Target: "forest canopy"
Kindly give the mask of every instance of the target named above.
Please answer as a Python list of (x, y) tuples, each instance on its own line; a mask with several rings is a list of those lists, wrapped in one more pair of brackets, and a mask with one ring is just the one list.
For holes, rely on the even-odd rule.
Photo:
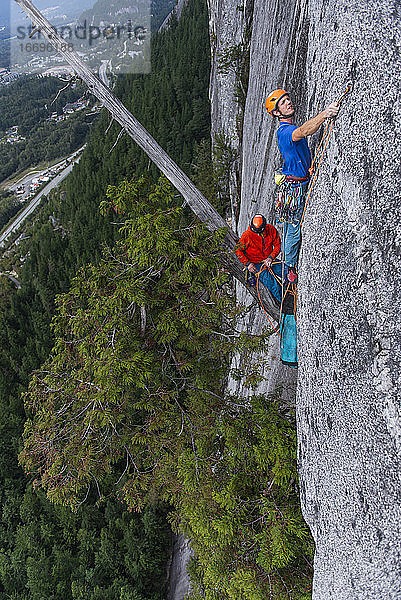
[[(293, 425), (281, 413), (276, 399), (253, 398), (251, 402), (228, 395), (225, 391), (232, 353), (241, 349), (245, 356), (263, 348), (268, 336), (241, 335), (235, 328), (236, 317), (244, 310), (235, 303), (226, 274), (220, 269), (221, 239), (226, 230), (211, 234), (182, 208), (168, 183), (162, 178), (155, 187), (145, 177), (110, 187), (102, 211), (112, 210), (123, 217), (122, 236), (113, 248), (106, 249), (98, 265), (84, 268), (68, 292), (57, 299), (58, 313), (53, 323), (56, 341), (50, 360), (33, 377), (26, 399), (32, 418), (25, 427), (25, 446), (19, 458), (28, 470), (40, 473), (35, 485), (42, 485), (51, 501), (74, 507), (96, 492), (101, 498), (113, 481), (117, 481), (117, 494), (133, 510), (143, 510), (155, 497), (174, 506), (169, 518), (176, 530), (180, 529), (191, 538), (197, 557), (192, 569), (200, 599), (202, 589), (215, 590), (213, 598), (264, 598), (269, 588), (283, 595), (288, 588), (298, 598), (306, 598), (312, 545), (297, 502), (295, 435)], [(240, 376), (247, 382), (247, 361)]]
[[(100, 259), (102, 244), (112, 245), (121, 219), (111, 209), (105, 217), (99, 213), (99, 204), (105, 198), (108, 185), (116, 185), (125, 178), (144, 173), (156, 181), (158, 170), (149, 167), (149, 161), (131, 139), (123, 137), (112, 150), (120, 129), (115, 124), (111, 125), (106, 111), (102, 111), (87, 139), (87, 146), (80, 160), (56, 194), (42, 202), (41, 209), (24, 229), (26, 239), (1, 258), (1, 270), (16, 270), (21, 287), (19, 291), (7, 277), (0, 277), (0, 482), (0, 600), (121, 600), (165, 600), (167, 593), (167, 567), (172, 547), (172, 533), (166, 517), (170, 507), (156, 500), (140, 513), (128, 511), (126, 505), (104, 488), (101, 503), (95, 490), (74, 514), (68, 507), (51, 504), (40, 489), (32, 490), (33, 475), (26, 478), (17, 461), (26, 414), (20, 396), (27, 388), (31, 372), (45, 362), (54, 343), (50, 323), (55, 311), (55, 295), (68, 291), (75, 273), (85, 264), (96, 265)], [(117, 80), (114, 91), (144, 125), (153, 131), (164, 146), (174, 139), (174, 157), (189, 172), (195, 156), (196, 140), (209, 135), (210, 116), (207, 90), (210, 60), (207, 12), (204, 1), (191, 0), (183, 10), (180, 22), (174, 21), (171, 28), (153, 38), (152, 72), (146, 76), (128, 76)], [(203, 112), (198, 116), (203, 132), (175, 139), (171, 128), (162, 129), (166, 120), (176, 118), (178, 127), (183, 131), (196, 110)], [(181, 77), (182, 101), (188, 105), (183, 116), (183, 103), (177, 102), (174, 81), (178, 69)], [(161, 84), (168, 98), (158, 102)], [(193, 87), (194, 74), (197, 78), (197, 87)]]

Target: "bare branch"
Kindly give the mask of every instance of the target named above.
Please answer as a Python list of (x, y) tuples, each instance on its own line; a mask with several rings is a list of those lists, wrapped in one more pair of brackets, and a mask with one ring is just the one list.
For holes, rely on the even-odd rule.
[(141, 307), (141, 315), (140, 330), (142, 337), (145, 333), (147, 320), (146, 307), (147, 306), (143, 305)]
[(118, 135), (118, 136), (114, 144), (109, 153), (110, 153), (110, 155), (113, 150), (117, 145), (120, 139), (125, 132), (125, 130), (126, 129), (122, 128)]

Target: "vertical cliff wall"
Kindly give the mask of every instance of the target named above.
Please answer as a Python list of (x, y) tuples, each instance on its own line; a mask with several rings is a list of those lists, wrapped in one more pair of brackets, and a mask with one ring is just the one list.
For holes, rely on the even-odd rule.
[[(239, 124), (239, 106), (235, 96), (235, 91), (237, 83), (237, 74), (234, 68), (228, 68), (224, 74), (220, 71), (224, 57), (229, 55), (231, 49), (243, 47), (246, 28), (252, 17), (253, 0), (222, 0), (208, 0), (209, 16), (209, 26), (211, 49), (210, 97), (211, 107), (212, 139), (214, 145), (216, 138), (220, 136), (220, 140), (224, 140), (229, 147), (240, 156), (242, 147), (241, 142), (241, 128)], [(229, 178), (229, 183), (231, 202), (231, 214), (227, 216), (227, 220), (233, 230), (237, 233), (237, 223), (236, 214), (239, 202), (241, 183), (241, 161), (239, 157), (231, 166)]]
[[(273, 145), (274, 126), (264, 113), (263, 98), (273, 79), (287, 73), (288, 55), (298, 54), (301, 46), (303, 59), (297, 63), (305, 63), (305, 29), (307, 22), (305, 15), (305, 3), (296, 6), (295, 13), (293, 4), (270, 2), (264, 3), (258, 0), (209, 0), (210, 30), (212, 53), (212, 65), (210, 90), (213, 137), (222, 133), (239, 152), (239, 164), (233, 166), (232, 181), (241, 181), (241, 200), (239, 214), (230, 221), (234, 230), (240, 233), (248, 227), (250, 215), (260, 211), (272, 217), (273, 172), (278, 160), (278, 154)], [(263, 357), (257, 356), (255, 360), (264, 362), (264, 380), (253, 390), (244, 389), (240, 381), (231, 378), (228, 385), (229, 392), (242, 394), (257, 393), (266, 394), (275, 390), (278, 385), (283, 386), (286, 403), (294, 402), (295, 394), (296, 373), (280, 364), (279, 339), (275, 336), (270, 340), (268, 353)], [(235, 98), (236, 77), (234, 71), (224, 75), (218, 70), (221, 56), (225, 49), (244, 43), (247, 27), (251, 27), (249, 83), (245, 107), (241, 108)], [(263, 312), (255, 306), (239, 326), (251, 333), (258, 334), (268, 324)], [(237, 300), (246, 306), (252, 304), (252, 299), (241, 285), (236, 285)], [(296, 78), (300, 95), (305, 88), (304, 78), (298, 73)], [(233, 368), (241, 367), (241, 356), (236, 356), (233, 362)], [(276, 19), (282, 19), (285, 26), (276, 31)], [(231, 193), (236, 193), (238, 189), (234, 182)], [(291, 33), (295, 29), (295, 42), (293, 43)], [(291, 73), (295, 69), (291, 63)], [(239, 130), (239, 121), (243, 123)], [(238, 168), (239, 176), (234, 172)], [(281, 57), (278, 64), (277, 57)]]
[(400, 172), (400, 38), (400, 6), (398, 2), (371, 3), (361, 0), (332, 2), (321, 0), (311, 2), (307, 74), (309, 107), (336, 98), (348, 78), (354, 81), (354, 89), (336, 122), (324, 167), (305, 222), (301, 268), (299, 322), (300, 368), (298, 392), (299, 452), (304, 512), (317, 544), (314, 599), (395, 599), (401, 597), (400, 561), (401, 557), (400, 455), (401, 451), (400, 390), (401, 331), (400, 324), (401, 235)]
[[(300, 272), (298, 315), (300, 365), (297, 398), (301, 497), (304, 514), (316, 541), (314, 600), (394, 600), (401, 597), (400, 560), (400, 462), (401, 440), (399, 391), (401, 350), (399, 285), (401, 276), (400, 179), (400, 3), (385, 0), (379, 4), (361, 0), (298, 0), (255, 0), (250, 56), (250, 78), (244, 118), (242, 157), (242, 192), (238, 231), (246, 229), (251, 214), (259, 211), (271, 216), (274, 195), (273, 170), (280, 162), (275, 139), (276, 124), (266, 115), (263, 105), (267, 92), (279, 86), (288, 88), (299, 108), (296, 120), (300, 123), (340, 96), (349, 79), (355, 86), (337, 119), (317, 187), (314, 191), (304, 224)], [(237, 2), (231, 2), (213, 0), (214, 30), (218, 40), (219, 30), (234, 39), (237, 31)], [(232, 120), (233, 100), (225, 96), (232, 89), (212, 78), (215, 126), (225, 128)], [(267, 392), (277, 384), (294, 385), (294, 373), (277, 364), (277, 341), (272, 342), (269, 357), (275, 366), (258, 391)], [(263, 314), (254, 309), (243, 323), (243, 328), (256, 332), (265, 324)], [(246, 293), (238, 288), (238, 299), (246, 302)], [(312, 148), (316, 145), (318, 134), (309, 141)], [(233, 380), (229, 389), (241, 388)]]

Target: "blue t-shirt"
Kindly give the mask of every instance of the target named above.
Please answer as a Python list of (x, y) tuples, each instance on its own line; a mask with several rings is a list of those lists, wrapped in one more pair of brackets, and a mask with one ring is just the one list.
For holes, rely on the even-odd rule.
[(299, 178), (307, 177), (309, 174), (308, 170), (311, 165), (311, 153), (306, 138), (296, 141), (292, 141), (292, 133), (298, 127), (293, 124), (289, 123), (281, 123), (277, 132), (279, 150), (283, 158), (283, 166), (282, 170), (284, 174), (294, 177)]

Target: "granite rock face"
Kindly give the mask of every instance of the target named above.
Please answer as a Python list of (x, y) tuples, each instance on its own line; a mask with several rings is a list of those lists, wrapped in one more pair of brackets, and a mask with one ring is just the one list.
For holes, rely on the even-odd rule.
[(216, 138), (224, 139), (225, 143), (234, 151), (238, 151), (238, 158), (231, 166), (229, 178), (229, 186), (231, 201), (231, 214), (227, 216), (227, 220), (232, 229), (237, 233), (237, 220), (235, 215), (238, 211), (238, 207), (241, 190), (241, 161), (240, 157), (242, 146), (240, 138), (239, 115), (239, 106), (235, 96), (237, 81), (235, 69), (229, 69), (223, 74), (221, 70), (222, 58), (231, 48), (243, 46), (246, 29), (252, 18), (253, 0), (208, 0), (210, 41), (211, 45), (211, 68), (209, 92), (211, 107), (212, 141), (214, 146)]
[[(239, 235), (248, 227), (252, 214), (263, 213), (270, 222), (274, 222), (274, 203), (276, 188), (274, 181), (274, 171), (281, 163), (275, 137), (276, 123), (267, 113), (264, 107), (264, 101), (270, 91), (278, 87), (289, 88), (300, 108), (299, 114), (301, 119), (306, 115), (306, 66), (308, 23), (306, 1), (291, 2), (272, 0), (255, 0), (254, 4), (252, 34), (250, 48), (250, 62), (249, 83), (244, 116), (241, 178), (242, 182), (241, 207), (238, 222)], [(269, 394), (279, 388), (283, 389), (283, 403), (288, 404), (295, 402), (296, 371), (281, 364), (280, 357), (279, 339), (275, 334), (270, 341), (263, 374), (265, 378), (252, 393)], [(244, 329), (255, 334), (259, 333), (269, 324), (262, 310), (253, 309), (243, 324)], [(237, 300), (246, 306), (249, 296), (244, 288), (237, 284)], [(252, 391), (240, 387), (237, 383), (229, 382), (229, 389), (246, 396)]]
[[(247, 226), (251, 215), (260, 211), (271, 217), (274, 198), (273, 169), (280, 164), (275, 137), (276, 125), (263, 109), (267, 92), (277, 87), (288, 88), (298, 108), (297, 123), (311, 117), (341, 95), (350, 80), (354, 91), (346, 98), (335, 124), (316, 188), (310, 200), (303, 228), (298, 307), (299, 371), (297, 390), (298, 453), (303, 512), (316, 541), (314, 600), (392, 600), (401, 599), (401, 429), (400, 388), (401, 335), (400, 318), (401, 241), (400, 154), (401, 5), (398, 1), (338, 0), (255, 0), (250, 61), (250, 78), (244, 118), (241, 172), (242, 192), (238, 229), (240, 234)], [(272, 364), (271, 372), (256, 391), (266, 393), (279, 384), (294, 385), (294, 371)], [(232, 119), (230, 98), (224, 98), (215, 113), (218, 126), (226, 127)], [(243, 323), (243, 328), (256, 333), (265, 325), (263, 313), (254, 309)], [(216, 1), (217, 30), (223, 18), (225, 31), (235, 31), (238, 16), (232, 10), (230, 18), (218, 12), (226, 3)], [(226, 93), (223, 82), (210, 95), (218, 100)], [(229, 386), (230, 391), (250, 393), (233, 380)], [(238, 287), (238, 299), (247, 302), (246, 292)], [(277, 342), (272, 342), (269, 354), (277, 356)], [(318, 134), (309, 139), (311, 148), (317, 147)]]
[(211, 66), (210, 89), (212, 132), (213, 137), (220, 132), (224, 133), (235, 147), (239, 147), (239, 140), (236, 122), (238, 106), (235, 100), (234, 92), (235, 86), (235, 74), (234, 70), (222, 75), (219, 69), (222, 53), (226, 50), (241, 43), (243, 38), (245, 25), (244, 10), (236, 10), (240, 4), (238, 0), (208, 0), (209, 18), (209, 26), (212, 62)]
[(332, 2), (320, 0), (311, 2), (307, 68), (309, 106), (338, 97), (348, 79), (353, 83), (353, 90), (336, 121), (319, 182), (313, 195), (305, 223), (301, 264), (299, 316), (300, 369), (297, 406), (299, 426), (299, 459), (304, 513), (316, 540), (314, 599), (401, 599), (401, 522), (400, 473), (401, 458), (400, 381), (401, 341), (400, 312), (401, 246), (400, 157), (401, 111), (399, 92), (401, 80), (400, 33), (401, 16), (399, 3), (387, 1), (373, 4), (361, 0)]
[(248, 225), (253, 213), (262, 212), (272, 220), (275, 191), (275, 186), (273, 177), (275, 168), (281, 165), (275, 134), (277, 125), (275, 120), (266, 113), (264, 103), (269, 92), (278, 87), (288, 88), (300, 109), (298, 114), (301, 121), (306, 115), (306, 80), (305, 76), (308, 26), (307, 7), (305, 1), (299, 2), (270, 0), (266, 1), (255, 0), (250, 54), (250, 74), (244, 121), (241, 211), (239, 221), (239, 230), (243, 231)]

